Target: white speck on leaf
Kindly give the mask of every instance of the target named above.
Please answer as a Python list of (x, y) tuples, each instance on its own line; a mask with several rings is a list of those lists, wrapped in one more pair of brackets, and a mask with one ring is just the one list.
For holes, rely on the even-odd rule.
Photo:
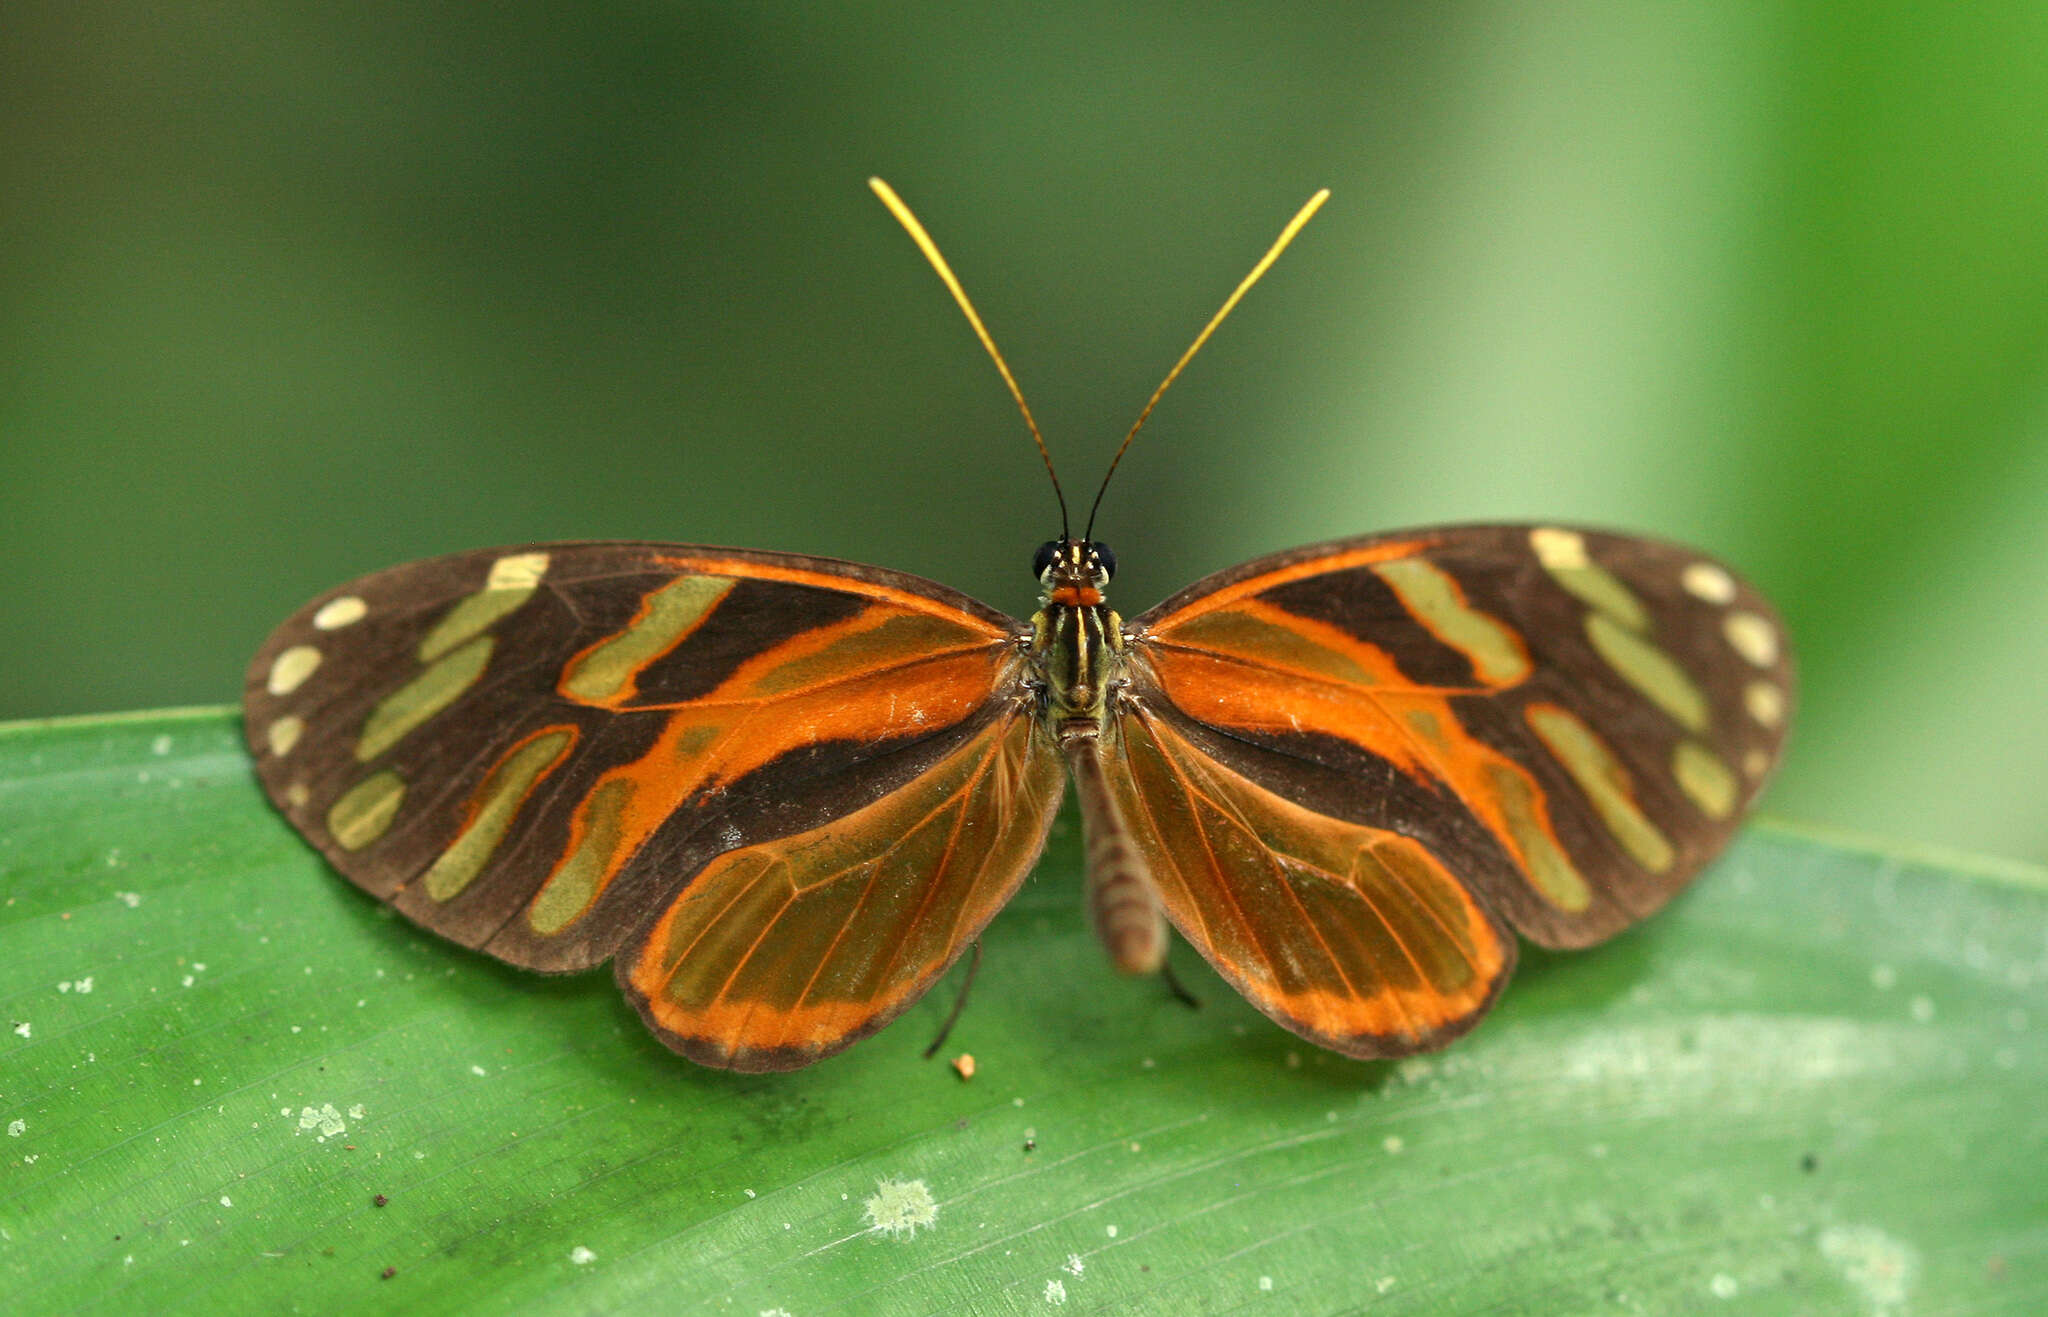
[(113, 895), (130, 909), (138, 907), (142, 900), (141, 893), (129, 891), (119, 891)]
[(1390, 1275), (1380, 1277), (1374, 1286), (1378, 1293), (1384, 1294), (1392, 1290), (1397, 1282), (1395, 1277)]
[(579, 1266), (587, 1265), (596, 1259), (596, 1254), (586, 1246), (578, 1245), (571, 1249), (569, 1256), (573, 1264)]
[(1083, 1275), (1085, 1268), (1085, 1260), (1079, 1255), (1071, 1252), (1062, 1267), (1067, 1273), (1077, 1278)]
[(1257, 1286), (1260, 1291), (1265, 1292), (1271, 1292), (1274, 1288), (1274, 1283), (1271, 1276), (1261, 1275), (1257, 1280)]
[(1936, 1012), (1935, 1005), (1931, 998), (1924, 995), (1916, 995), (1909, 1002), (1909, 1011), (1915, 1022), (1926, 1023), (1934, 1019)]
[(26, 1120), (18, 1118), (9, 1122), (7, 1132), (9, 1136), (17, 1138), (22, 1137), (26, 1129)]
[(233, 1205), (230, 1196), (224, 1194), (220, 1196), (218, 1201), (223, 1208), (231, 1208)]
[(1725, 1300), (1734, 1298), (1739, 1292), (1739, 1285), (1735, 1278), (1725, 1273), (1716, 1273), (1709, 1282), (1710, 1292), (1717, 1298)]
[(1832, 1226), (1821, 1233), (1818, 1244), (1821, 1253), (1867, 1302), (1866, 1311), (1874, 1317), (1885, 1317), (1902, 1312), (1918, 1266), (1915, 1250), (1872, 1225)]
[(360, 1103), (351, 1105), (348, 1109), (347, 1114), (350, 1119), (360, 1121), (366, 1116), (366, 1107)]
[(32, 1033), (32, 1026), (30, 1022), (23, 1021), (15, 1024), (14, 1033), (18, 1036), (25, 1039), (30, 1038)]
[(1398, 1155), (1403, 1151), (1405, 1146), (1403, 1139), (1396, 1135), (1387, 1135), (1382, 1142), (1383, 1149), (1389, 1154)]
[(1870, 974), (1870, 981), (1873, 987), (1880, 991), (1887, 991), (1896, 985), (1897, 978), (1896, 971), (1890, 965), (1881, 963), (1872, 967)]
[(863, 1208), (864, 1216), (873, 1231), (895, 1238), (912, 1238), (919, 1228), (931, 1228), (935, 1223), (939, 1207), (923, 1179), (905, 1181), (890, 1179), (876, 1181), (876, 1192), (865, 1200)]
[(469, 1068), (471, 1073), (478, 1077), (484, 1077), (488, 1074), (483, 1066), (473, 1064)]
[(303, 1132), (317, 1130), (321, 1139), (337, 1136), (346, 1132), (346, 1126), (338, 1109), (331, 1103), (326, 1103), (319, 1107), (306, 1106), (301, 1109), (298, 1119), (298, 1129)]
[(167, 734), (161, 734), (154, 738), (151, 745), (151, 750), (154, 755), (161, 757), (169, 754), (173, 746), (172, 738)]
[(1115, 1224), (1110, 1224), (1106, 1226), (1106, 1233), (1107, 1237), (1113, 1239), (1117, 1237), (1119, 1233), (1119, 1227)]
[(1057, 1279), (1047, 1280), (1043, 1295), (1044, 1299), (1047, 1304), (1055, 1306), (1062, 1306), (1067, 1300), (1067, 1295), (1064, 1283)]

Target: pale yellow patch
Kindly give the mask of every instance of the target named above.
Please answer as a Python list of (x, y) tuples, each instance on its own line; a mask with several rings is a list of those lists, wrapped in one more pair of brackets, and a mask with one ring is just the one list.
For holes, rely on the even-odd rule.
[(369, 762), (460, 697), (484, 672), (495, 642), (494, 637), (483, 634), (432, 664), (407, 684), (392, 692), (376, 705), (366, 719), (355, 752), (358, 762)]
[(1448, 751), (1452, 747), (1438, 716), (1431, 710), (1410, 707), (1402, 711), (1402, 719), (1415, 734), (1439, 751)]
[(1540, 563), (1557, 584), (1594, 609), (1633, 631), (1646, 632), (1649, 624), (1648, 614), (1638, 599), (1623, 583), (1589, 557), (1583, 536), (1576, 532), (1555, 528), (1539, 528), (1530, 532), (1530, 543)]
[(421, 642), (418, 654), (421, 662), (430, 663), (472, 639), (526, 603), (537, 589), (549, 563), (549, 554), (541, 552), (505, 556), (493, 563), (483, 589), (456, 602)]
[(1585, 623), (1589, 641), (1605, 661), (1633, 687), (1692, 732), (1703, 732), (1709, 723), (1708, 700), (1675, 660), (1648, 640), (1610, 619), (1604, 612), (1589, 613)]
[(1769, 667), (1775, 663), (1778, 655), (1778, 640), (1776, 630), (1769, 621), (1757, 614), (1745, 611), (1733, 611), (1723, 619), (1723, 632), (1730, 645), (1744, 658), (1756, 667)]
[(272, 696), (286, 695), (298, 689), (321, 663), (322, 655), (318, 649), (309, 645), (299, 645), (288, 648), (276, 656), (268, 674), (267, 689)]
[(1672, 772), (1681, 789), (1705, 814), (1717, 819), (1726, 818), (1733, 810), (1738, 798), (1738, 787), (1735, 777), (1726, 764), (1714, 751), (1699, 742), (1688, 740), (1680, 742), (1674, 750)]
[(285, 798), (288, 805), (295, 809), (302, 808), (307, 804), (310, 798), (310, 791), (304, 782), (292, 782), (285, 791)]
[(1576, 532), (1558, 528), (1542, 527), (1531, 530), (1529, 538), (1532, 548), (1543, 566), (1550, 570), (1584, 568), (1589, 562), (1583, 536)]
[(501, 558), (494, 562), (487, 578), (486, 590), (533, 590), (544, 577), (550, 562), (550, 555), (546, 552), (530, 552)]
[(323, 605), (315, 614), (311, 622), (315, 628), (326, 631), (336, 630), (353, 624), (366, 616), (368, 611), (366, 602), (358, 596), (339, 596)]
[(330, 808), (327, 817), (328, 830), (338, 844), (349, 851), (358, 850), (381, 837), (391, 824), (406, 791), (406, 784), (395, 771), (383, 770), (362, 781), (339, 797)]
[(1436, 637), (1467, 657), (1480, 681), (1492, 686), (1508, 686), (1527, 678), (1531, 665), (1519, 635), (1495, 618), (1470, 606), (1456, 580), (1431, 563), (1420, 557), (1375, 564), (1370, 568)]
[(1762, 777), (1770, 765), (1770, 756), (1765, 750), (1753, 748), (1746, 752), (1743, 763), (1743, 768), (1746, 775), (1754, 779)]
[(612, 778), (593, 791), (581, 810), (582, 837), (574, 852), (558, 865), (531, 903), (528, 921), (537, 932), (550, 936), (580, 917), (599, 893), (598, 883), (620, 846), (623, 814), (636, 789), (629, 778)]
[(266, 732), (267, 745), (274, 756), (283, 756), (289, 753), (303, 734), (305, 725), (302, 719), (296, 716), (284, 716), (271, 723)]
[(1736, 583), (1727, 571), (1715, 564), (1707, 562), (1695, 562), (1686, 566), (1681, 575), (1681, 585), (1689, 593), (1700, 600), (1717, 605), (1725, 605), (1733, 601), (1737, 593)]
[(526, 743), (492, 771), (466, 825), (453, 843), (438, 857), (422, 878), (427, 894), (436, 901), (446, 901), (461, 891), (482, 871), (516, 818), (519, 809), (536, 783), (573, 739), (573, 733), (560, 729)]
[(1671, 844), (1641, 810), (1635, 800), (1632, 781), (1612, 750), (1579, 718), (1558, 706), (1529, 705), (1524, 715), (1537, 736), (1585, 794), (1606, 827), (1637, 862), (1654, 873), (1669, 869), (1676, 856)]
[(1785, 711), (1785, 699), (1783, 690), (1773, 683), (1765, 681), (1753, 681), (1744, 688), (1744, 706), (1752, 718), (1764, 727), (1775, 728), (1781, 724)]
[(595, 702), (610, 700), (623, 694), (647, 664), (676, 645), (720, 603), (735, 583), (730, 577), (684, 576), (648, 596), (634, 622), (573, 660), (562, 675), (562, 690), (575, 698)]
[(1540, 895), (1554, 907), (1574, 912), (1586, 909), (1592, 897), (1588, 884), (1539, 818), (1538, 794), (1520, 772), (1498, 764), (1488, 764), (1487, 774), (1507, 820), (1509, 832), (1522, 857), (1524, 870)]

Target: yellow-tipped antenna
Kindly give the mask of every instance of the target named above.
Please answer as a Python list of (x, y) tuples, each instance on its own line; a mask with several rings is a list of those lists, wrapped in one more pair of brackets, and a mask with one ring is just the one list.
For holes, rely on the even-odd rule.
[(1329, 197), (1329, 190), (1325, 188), (1316, 192), (1291, 219), (1265, 254), (1205, 326), (1156, 388), (1113, 458), (1092, 505), (1083, 538), (1090, 538), (1094, 519), (1110, 480), (1123, 456), (1163, 395), (1188, 363), (1247, 292), (1263, 275)]
[(964, 290), (923, 225), (890, 186), (878, 177), (870, 177), (869, 186), (904, 228), (935, 270), (960, 307), (976, 335), (992, 359), (1021, 412), (1052, 481), (1062, 518), (1061, 539), (1068, 538), (1068, 515), (1063, 493), (1042, 435), (1014, 377)]

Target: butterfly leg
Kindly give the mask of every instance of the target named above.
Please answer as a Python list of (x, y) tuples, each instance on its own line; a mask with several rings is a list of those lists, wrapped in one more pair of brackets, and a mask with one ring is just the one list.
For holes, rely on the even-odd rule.
[(970, 946), (971, 955), (966, 976), (953, 1005), (937, 1034), (922, 1054), (924, 1059), (928, 1060), (935, 1056), (944, 1043), (962, 1013), (981, 961), (981, 945), (978, 937)]
[(1202, 1003), (1182, 982), (1175, 973), (1169, 961), (1162, 961), (1161, 974), (1169, 993), (1179, 1002), (1191, 1009), (1201, 1009)]

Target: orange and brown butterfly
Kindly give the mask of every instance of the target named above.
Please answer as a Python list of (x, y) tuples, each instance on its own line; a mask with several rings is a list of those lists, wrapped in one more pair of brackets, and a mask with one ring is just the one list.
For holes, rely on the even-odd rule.
[[(1387, 1057), (1443, 1046), (1486, 1013), (1514, 969), (1518, 934), (1548, 948), (1594, 944), (1660, 907), (1723, 847), (1777, 760), (1794, 697), (1786, 636), (1765, 599), (1720, 563), (1676, 544), (1559, 525), (1469, 525), (1368, 536), (1286, 551), (1221, 572), (1128, 621), (1104, 601), (1116, 560), (1089, 527), (1076, 538), (1063, 530), (1036, 553), (1040, 608), (1026, 625), (940, 584), (876, 567), (781, 553), (644, 542), (553, 543), (464, 553), (382, 570), (317, 597), (277, 629), (252, 660), (245, 702), (247, 736), (266, 790), (288, 819), (354, 883), (427, 929), (521, 967), (563, 973), (613, 960), (618, 983), (662, 1042), (703, 1064), (742, 1070), (793, 1069), (843, 1049), (903, 1013), (967, 949), (1034, 868), (1071, 775), (1084, 821), (1089, 912), (1115, 965), (1140, 974), (1164, 967), (1170, 924), (1260, 1010), (1306, 1039), (1353, 1057)], [(922, 226), (885, 183), (872, 185), (930, 260), (1001, 371), (1051, 472), (1042, 437), (981, 321)], [(1155, 391), (1139, 420), (1325, 197), (1304, 206)]]

